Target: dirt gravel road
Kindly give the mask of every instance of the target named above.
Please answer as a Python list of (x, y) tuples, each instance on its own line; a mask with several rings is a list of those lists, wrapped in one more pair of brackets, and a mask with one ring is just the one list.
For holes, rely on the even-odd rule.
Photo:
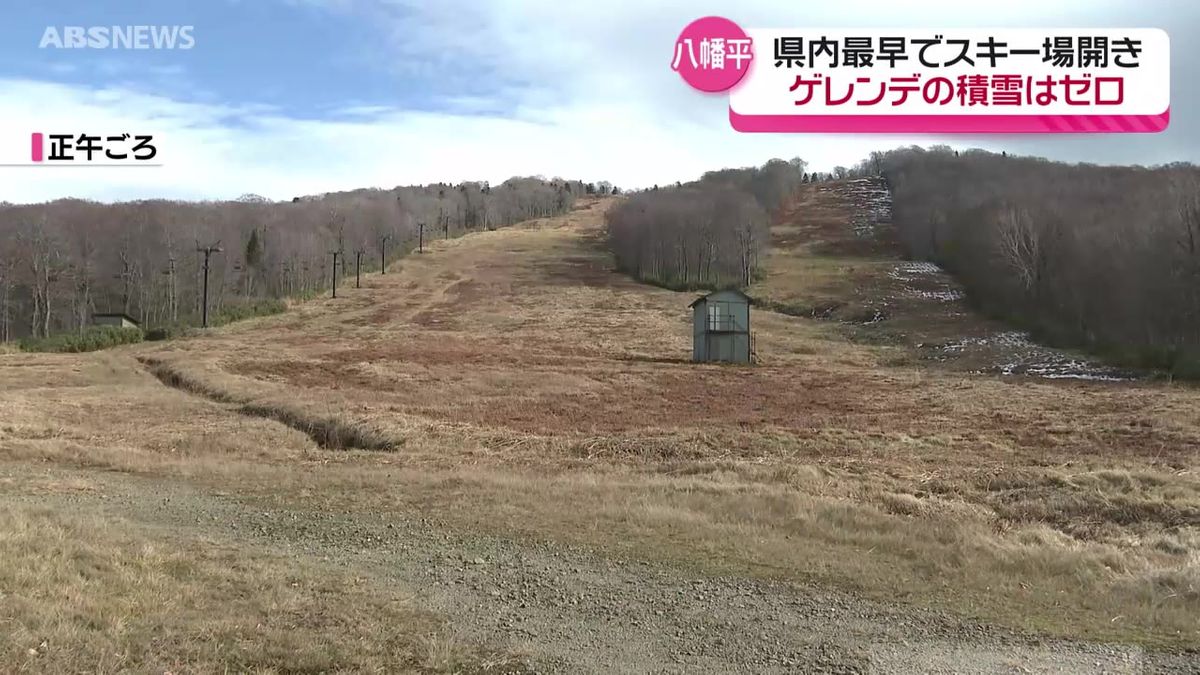
[[(181, 482), (94, 471), (6, 464), (0, 471), (0, 500), (64, 507), (125, 520), (163, 539), (205, 537), (305, 558), (412, 589), (416, 603), (444, 614), (466, 640), (519, 653), (534, 672), (802, 672), (1083, 673), (1198, 672), (1194, 654), (1148, 654), (1136, 647), (1042, 640), (940, 614), (862, 600), (848, 594), (791, 584), (736, 578), (711, 578), (652, 563), (618, 560), (540, 542), (516, 541), (447, 530), (434, 519), (415, 514), (403, 519), (279, 509)], [(28, 493), (11, 487), (35, 474), (48, 480), (85, 482), (94, 489), (62, 493)]]

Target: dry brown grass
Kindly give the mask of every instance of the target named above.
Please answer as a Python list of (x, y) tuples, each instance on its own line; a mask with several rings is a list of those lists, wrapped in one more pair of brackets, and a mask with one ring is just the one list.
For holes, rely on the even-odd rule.
[[(883, 365), (890, 351), (847, 343), (821, 323), (760, 311), (752, 318), (766, 365), (753, 368), (689, 365), (689, 295), (643, 287), (610, 272), (598, 240), (600, 206), (509, 230), (441, 242), (343, 298), (306, 303), (285, 314), (236, 324), (199, 339), (124, 348), (97, 355), (0, 355), (0, 454), (11, 460), (61, 462), (172, 476), (295, 508), (439, 513), (454, 527), (563, 541), (622, 555), (659, 559), (712, 571), (820, 581), (874, 597), (939, 607), (1036, 631), (1177, 646), (1200, 644), (1200, 477), (1200, 391), (1163, 385), (1013, 381)], [(147, 368), (163, 380), (203, 396), (163, 387)], [(797, 275), (795, 284), (818, 284), (820, 277)]]
[[(249, 550), (241, 543), (177, 538), (162, 532), (143, 532), (126, 522), (19, 504), (0, 505), (0, 609), (0, 661), (9, 672), (351, 672), (465, 672), (488, 662), (498, 671), (515, 672), (516, 666), (464, 647), (436, 618), (410, 605), (412, 593), (268, 552)], [(36, 490), (88, 490), (87, 484), (23, 485)]]
[(858, 299), (857, 290), (863, 280), (884, 277), (894, 264), (894, 253), (888, 243), (853, 237), (846, 204), (828, 184), (813, 184), (800, 190), (779, 216), (771, 231), (764, 276), (749, 289), (753, 296), (806, 315), (812, 312), (852, 312)]

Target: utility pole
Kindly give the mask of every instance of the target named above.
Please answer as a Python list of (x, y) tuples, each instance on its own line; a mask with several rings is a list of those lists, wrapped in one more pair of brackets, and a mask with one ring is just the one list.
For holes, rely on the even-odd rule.
[(366, 251), (360, 248), (355, 251), (356, 259), (356, 288), (361, 288), (361, 264), (362, 258)]
[[(336, 226), (337, 237), (336, 242), (337, 248), (329, 252), (332, 257), (332, 298), (337, 298), (337, 280), (339, 275), (338, 262), (344, 251), (345, 235), (345, 219), (343, 215), (338, 213), (337, 208), (330, 209), (330, 231), (332, 232)], [(345, 271), (345, 261), (343, 257), (341, 273), (344, 275)]]
[(168, 267), (161, 272), (167, 279), (167, 316), (172, 325), (176, 320), (175, 270), (175, 265), (176, 259), (172, 256), (168, 258)]
[(381, 274), (386, 274), (386, 243), (391, 237), (390, 233), (380, 236), (381, 271)]
[(169, 297), (169, 309), (172, 325), (177, 321), (178, 302), (176, 276), (176, 259), (173, 255), (168, 258), (168, 275)]
[(208, 286), (210, 266), (210, 258), (213, 253), (219, 253), (223, 251), (218, 240), (215, 244), (205, 247), (197, 246), (197, 252), (204, 253), (203, 274), (202, 325), (206, 329), (208, 326)]
[(425, 225), (423, 221), (418, 224), (419, 234), (419, 253), (423, 253), (423, 232)]
[(341, 251), (336, 250), (329, 253), (333, 256), (332, 275), (332, 298), (337, 298), (338, 259), (341, 254)]

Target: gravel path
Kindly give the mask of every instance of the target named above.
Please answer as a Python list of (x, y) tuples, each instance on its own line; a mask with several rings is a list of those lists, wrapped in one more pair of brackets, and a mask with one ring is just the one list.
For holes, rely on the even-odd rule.
[(419, 603), (444, 614), (466, 639), (524, 653), (534, 672), (977, 673), (1087, 673), (1200, 672), (1200, 655), (1146, 653), (1135, 647), (1041, 640), (935, 613), (868, 601), (846, 594), (791, 584), (736, 578), (711, 578), (655, 564), (617, 560), (559, 546), (453, 532), (428, 519), (401, 520), (262, 508), (227, 494), (211, 493), (181, 482), (109, 473), (11, 465), (0, 469), (0, 476), (47, 472), (57, 478), (82, 477), (99, 488), (93, 492), (27, 495), (0, 488), (0, 500), (47, 501), (128, 519), (170, 537), (204, 536), (233, 540), (322, 561), (417, 590)]

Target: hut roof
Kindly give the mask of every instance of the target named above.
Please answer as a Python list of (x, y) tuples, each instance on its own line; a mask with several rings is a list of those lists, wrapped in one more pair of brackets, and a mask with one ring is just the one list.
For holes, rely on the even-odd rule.
[(135, 324), (139, 323), (136, 319), (123, 312), (108, 312), (104, 313), (93, 313), (93, 319), (98, 318), (121, 318), (126, 320)]
[(690, 307), (694, 307), (701, 302), (706, 300), (711, 296), (720, 293), (733, 293), (739, 295), (747, 301), (747, 304), (753, 304), (753, 299), (745, 293), (739, 289), (731, 288), (711, 292), (698, 298), (688, 305)]

